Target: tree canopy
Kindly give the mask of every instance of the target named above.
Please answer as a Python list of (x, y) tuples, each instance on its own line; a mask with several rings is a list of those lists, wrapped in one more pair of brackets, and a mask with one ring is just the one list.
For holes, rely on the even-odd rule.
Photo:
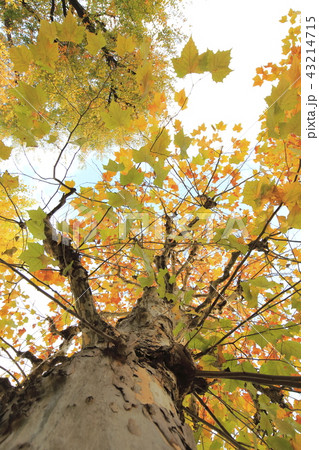
[[(260, 112), (260, 133), (252, 143), (242, 137), (241, 117), (236, 124), (219, 123), (198, 126), (188, 134), (177, 114), (188, 106), (185, 90), (174, 91), (174, 78), (196, 77), (204, 73), (211, 74), (212, 83), (226, 83), (231, 70), (231, 51), (212, 49), (200, 53), (192, 37), (187, 37), (180, 53), (173, 48), (179, 37), (179, 30), (170, 26), (172, 11), (178, 11), (178, 1), (136, 0), (94, 1), (81, 4), (76, 0), (59, 2), (3, 0), (0, 4), (1, 35), (0, 90), (0, 158), (9, 162), (12, 154), (25, 154), (31, 165), (42, 152), (49, 153), (54, 160), (49, 178), (34, 170), (31, 181), (22, 168), (1, 173), (0, 182), (0, 268), (0, 337), (3, 374), (15, 385), (23, 385), (33, 367), (56, 354), (71, 355), (89, 342), (96, 313), (113, 329), (118, 321), (127, 316), (146, 288), (155, 286), (160, 297), (166, 300), (177, 322), (174, 332), (175, 340), (190, 350), (199, 375), (207, 380), (208, 386), (186, 395), (183, 404), (185, 418), (192, 428), (200, 448), (213, 450), (223, 448), (300, 449), (300, 251), (298, 231), (300, 227), (300, 60), (301, 56), (299, 14), (291, 9), (281, 22), (290, 22), (289, 32), (282, 44), (282, 61), (256, 68), (255, 87), (267, 82), (269, 89), (265, 110)], [(90, 316), (75, 294), (77, 287), (72, 285), (72, 273), (80, 267), (88, 274), (87, 289), (91, 290), (94, 303)], [(80, 182), (73, 169), (79, 158), (82, 162), (86, 183)], [(32, 182), (51, 192), (48, 199), (41, 199), (31, 187)], [(93, 154), (96, 159), (98, 178), (85, 165)], [(231, 133), (232, 148), (223, 147), (225, 133)]]

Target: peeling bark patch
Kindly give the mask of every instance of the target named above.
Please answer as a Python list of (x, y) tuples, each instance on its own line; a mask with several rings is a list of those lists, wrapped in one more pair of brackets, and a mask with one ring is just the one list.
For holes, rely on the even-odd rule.
[(134, 419), (130, 418), (128, 422), (127, 429), (128, 427), (129, 432), (136, 436), (140, 436), (141, 435), (141, 431), (139, 427), (136, 423)]
[(112, 402), (109, 405), (110, 410), (114, 413), (118, 413), (119, 411), (119, 407), (116, 403)]
[(176, 421), (176, 417), (171, 418), (169, 412), (162, 408), (160, 408), (156, 405), (144, 405), (143, 410), (144, 415), (150, 417), (152, 421), (158, 428), (161, 433), (170, 446), (175, 449), (184, 449), (188, 450), (193, 449), (186, 442), (184, 438), (185, 427), (178, 418)]
[[(64, 362), (45, 377), (38, 377), (33, 383), (14, 393), (11, 399), (5, 404), (4, 412), (0, 422), (0, 450), (18, 450), (20, 444), (31, 443), (30, 449), (60, 449), (65, 448), (85, 450), (89, 447), (108, 450), (125, 448), (161, 450), (195, 450), (196, 446), (190, 429), (182, 420), (172, 398), (175, 391), (175, 376), (164, 365), (157, 368), (151, 367), (144, 361), (138, 361), (133, 351), (125, 362), (120, 361), (111, 354), (106, 356), (101, 349), (95, 348), (83, 351)], [(66, 372), (62, 382), (55, 382), (59, 377), (57, 372), (62, 369)]]

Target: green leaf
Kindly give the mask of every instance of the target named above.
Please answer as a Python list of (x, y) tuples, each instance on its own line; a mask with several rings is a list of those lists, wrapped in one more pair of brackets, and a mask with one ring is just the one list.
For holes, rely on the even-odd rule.
[(79, 44), (82, 40), (84, 36), (85, 28), (82, 26), (78, 26), (76, 18), (72, 14), (71, 9), (69, 9), (67, 15), (62, 24), (56, 24), (57, 27), (59, 40), (63, 42), (73, 42)]
[(285, 118), (285, 114), (283, 110), (281, 109), (277, 103), (276, 103), (270, 107), (269, 108), (267, 112), (266, 119), (266, 123), (268, 130), (268, 136), (274, 138), (278, 138), (279, 136), (277, 128), (278, 127), (280, 122), (282, 122)]
[(9, 49), (9, 53), (12, 61), (14, 65), (14, 69), (19, 72), (25, 72), (28, 70), (29, 66), (33, 60), (33, 57), (31, 51), (24, 45), (20, 46), (12, 47)]
[(110, 159), (107, 165), (103, 165), (103, 169), (106, 170), (113, 172), (118, 172), (124, 170), (125, 168), (124, 164), (122, 163), (119, 164), (114, 161)]
[(179, 148), (180, 146), (181, 153), (180, 155), (181, 159), (186, 159), (188, 158), (187, 151), (192, 141), (192, 139), (184, 134), (184, 132), (182, 128), (175, 136), (174, 138), (174, 142)]
[(43, 38), (44, 37), (49, 40), (49, 42), (53, 43), (57, 36), (56, 22), (50, 22), (46, 20), (40, 20), (40, 28), (38, 36), (38, 40)]
[(28, 213), (31, 220), (36, 221), (43, 222), (47, 215), (39, 206), (37, 210), (27, 210)]
[(230, 50), (226, 51), (218, 51), (215, 53), (208, 49), (206, 53), (207, 55), (207, 68), (206, 70), (210, 72), (214, 81), (217, 82), (222, 82), (227, 75), (232, 71), (229, 67), (231, 57), (230, 54)]
[(250, 286), (250, 282), (248, 281), (246, 282), (241, 282), (241, 286), (243, 290), (244, 297), (247, 302), (248, 307), (252, 308), (256, 308), (258, 304), (258, 289), (255, 287)]
[(36, 210), (29, 210), (27, 211), (31, 220), (27, 221), (27, 225), (29, 230), (32, 234), (34, 238), (44, 240), (46, 237), (44, 233), (44, 224), (43, 220), (46, 216), (46, 214), (40, 207)]
[(301, 112), (299, 112), (291, 118), (286, 122), (282, 123), (279, 124), (279, 133), (281, 138), (284, 139), (290, 134), (294, 134), (298, 136), (301, 136)]
[(109, 192), (106, 195), (108, 199), (111, 206), (116, 207), (127, 206), (133, 209), (137, 209), (139, 212), (142, 208), (142, 206), (140, 202), (134, 197), (133, 197), (131, 193), (123, 190), (119, 193), (115, 193)]
[(279, 286), (279, 284), (271, 280), (269, 280), (264, 276), (259, 276), (261, 277), (257, 277), (249, 281), (249, 282), (251, 286), (255, 286), (267, 289), (274, 287)]
[(296, 432), (296, 430), (294, 426), (294, 422), (289, 420), (290, 418), (289, 417), (282, 419), (274, 418), (273, 420), (280, 433), (281, 434), (292, 437), (292, 438), (295, 436)]
[(44, 257), (44, 249), (43, 245), (36, 243), (29, 243), (28, 245), (28, 249), (22, 252), (19, 258), (23, 261), (28, 265), (31, 272), (41, 269), (47, 266), (46, 262), (40, 257)]
[(293, 450), (293, 448), (289, 442), (289, 441), (283, 438), (274, 436), (271, 436), (266, 439), (267, 444), (269, 445), (272, 450)]
[(39, 34), (37, 44), (30, 46), (31, 51), (36, 64), (38, 65), (50, 73), (54, 73), (55, 63), (59, 59), (58, 43), (51, 43), (49, 39), (43, 34)]
[(113, 101), (110, 106), (108, 112), (104, 110), (100, 111), (101, 116), (107, 128), (111, 129), (115, 129), (121, 127), (128, 127), (131, 121), (132, 108), (122, 109), (118, 103)]
[(162, 188), (163, 184), (164, 181), (170, 171), (170, 167), (166, 168), (163, 167), (162, 169), (155, 170), (157, 175), (155, 179), (154, 180), (154, 184), (159, 187)]
[(264, 362), (261, 366), (260, 371), (261, 374), (274, 375), (288, 375), (296, 373), (295, 369), (291, 366), (288, 361), (284, 361), (278, 360), (276, 361), (268, 361)]
[(160, 159), (166, 159), (170, 154), (170, 153), (167, 149), (171, 141), (169, 134), (167, 129), (161, 129), (155, 134), (153, 134), (152, 139), (153, 142), (150, 146), (150, 151), (152, 155), (159, 158)]
[(148, 287), (152, 286), (155, 281), (155, 279), (154, 274), (149, 275), (151, 276), (145, 277), (138, 277), (137, 279), (138, 283), (143, 287), (141, 288)]
[(10, 157), (11, 153), (13, 147), (6, 146), (1, 140), (0, 143), (0, 157), (2, 160), (6, 160)]
[(153, 276), (154, 273), (151, 264), (151, 262), (153, 258), (153, 251), (145, 249), (141, 247), (137, 244), (135, 244), (132, 250), (132, 253), (136, 256), (142, 258), (145, 264), (145, 267), (147, 271), (150, 276)]
[(276, 330), (276, 326), (272, 327), (268, 327), (261, 325), (254, 325), (251, 330), (251, 333), (257, 333), (252, 336), (249, 336), (249, 338), (258, 344), (263, 349), (269, 342), (274, 345), (281, 339), (283, 335), (286, 335), (290, 332), (285, 328), (281, 329), (278, 326)]
[(193, 297), (195, 291), (191, 289), (187, 291), (186, 291), (183, 298), (183, 303), (187, 305), (188, 304), (190, 303)]
[(191, 36), (188, 42), (183, 49), (180, 58), (173, 58), (172, 62), (177, 76), (182, 78), (188, 74), (193, 73), (200, 73), (199, 62), (199, 56), (197, 48)]
[(283, 356), (284, 354), (287, 359), (290, 359), (292, 356), (297, 358), (301, 358), (301, 346), (300, 342), (296, 341), (284, 341), (282, 342), (277, 343), (276, 348)]
[(5, 171), (3, 175), (1, 176), (0, 177), (0, 181), (3, 186), (7, 189), (11, 190), (12, 189), (16, 189), (19, 185), (19, 177), (10, 175), (8, 171)]
[(90, 54), (94, 56), (96, 55), (98, 51), (106, 45), (106, 41), (104, 36), (102, 32), (100, 30), (97, 35), (86, 30), (87, 45), (87, 49)]
[(260, 421), (259, 426), (260, 424), (261, 429), (266, 431), (268, 435), (272, 434), (273, 430), (272, 424), (267, 415), (265, 412), (261, 411), (260, 414)]
[(136, 169), (137, 168), (132, 167), (126, 175), (122, 174), (120, 176), (120, 183), (124, 186), (132, 183), (140, 186), (144, 178), (144, 173), (141, 172)]
[(17, 88), (11, 89), (11, 93), (16, 97), (20, 99), (26, 106), (29, 110), (30, 108), (33, 113), (35, 109), (37, 112), (42, 109), (46, 101), (46, 94), (40, 86), (33, 87), (21, 81)]

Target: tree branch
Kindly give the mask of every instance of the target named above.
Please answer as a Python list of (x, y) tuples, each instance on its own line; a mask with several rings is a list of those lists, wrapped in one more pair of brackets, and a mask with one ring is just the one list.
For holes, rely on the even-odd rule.
[(270, 386), (275, 386), (279, 385), (294, 388), (301, 389), (301, 376), (292, 376), (270, 375), (263, 374), (257, 373), (239, 372), (219, 371), (205, 371), (197, 370), (195, 376), (195, 377), (206, 378), (210, 378), (233, 379), (250, 382)]

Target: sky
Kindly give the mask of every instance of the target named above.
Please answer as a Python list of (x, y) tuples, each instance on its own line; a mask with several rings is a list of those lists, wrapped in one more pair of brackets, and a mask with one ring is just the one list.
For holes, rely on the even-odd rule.
[[(208, 48), (214, 51), (231, 49), (232, 58), (230, 67), (233, 71), (225, 78), (223, 83), (214, 83), (209, 73), (198, 83), (193, 91), (188, 103), (188, 107), (179, 117), (187, 127), (194, 128), (195, 121), (199, 125), (204, 122), (209, 126), (220, 121), (231, 124), (242, 123), (243, 129), (240, 137), (253, 141), (258, 133), (259, 127), (258, 118), (265, 108), (266, 104), (264, 100), (265, 96), (269, 95), (271, 88), (270, 83), (266, 83), (262, 86), (253, 87), (253, 78), (256, 74), (256, 68), (271, 62), (275, 63), (281, 60), (281, 41), (287, 34), (289, 24), (283, 24), (279, 22), (282, 16), (287, 15), (290, 8), (300, 10), (301, 1), (269, 0), (264, 2), (247, 0), (235, 1), (194, 0), (188, 2), (188, 7), (184, 9), (187, 20), (184, 30), (187, 35), (191, 34), (200, 54)], [(200, 75), (188, 76), (188, 86), (192, 85), (190, 79), (198, 80)], [(180, 82), (181, 87), (186, 83)]]

